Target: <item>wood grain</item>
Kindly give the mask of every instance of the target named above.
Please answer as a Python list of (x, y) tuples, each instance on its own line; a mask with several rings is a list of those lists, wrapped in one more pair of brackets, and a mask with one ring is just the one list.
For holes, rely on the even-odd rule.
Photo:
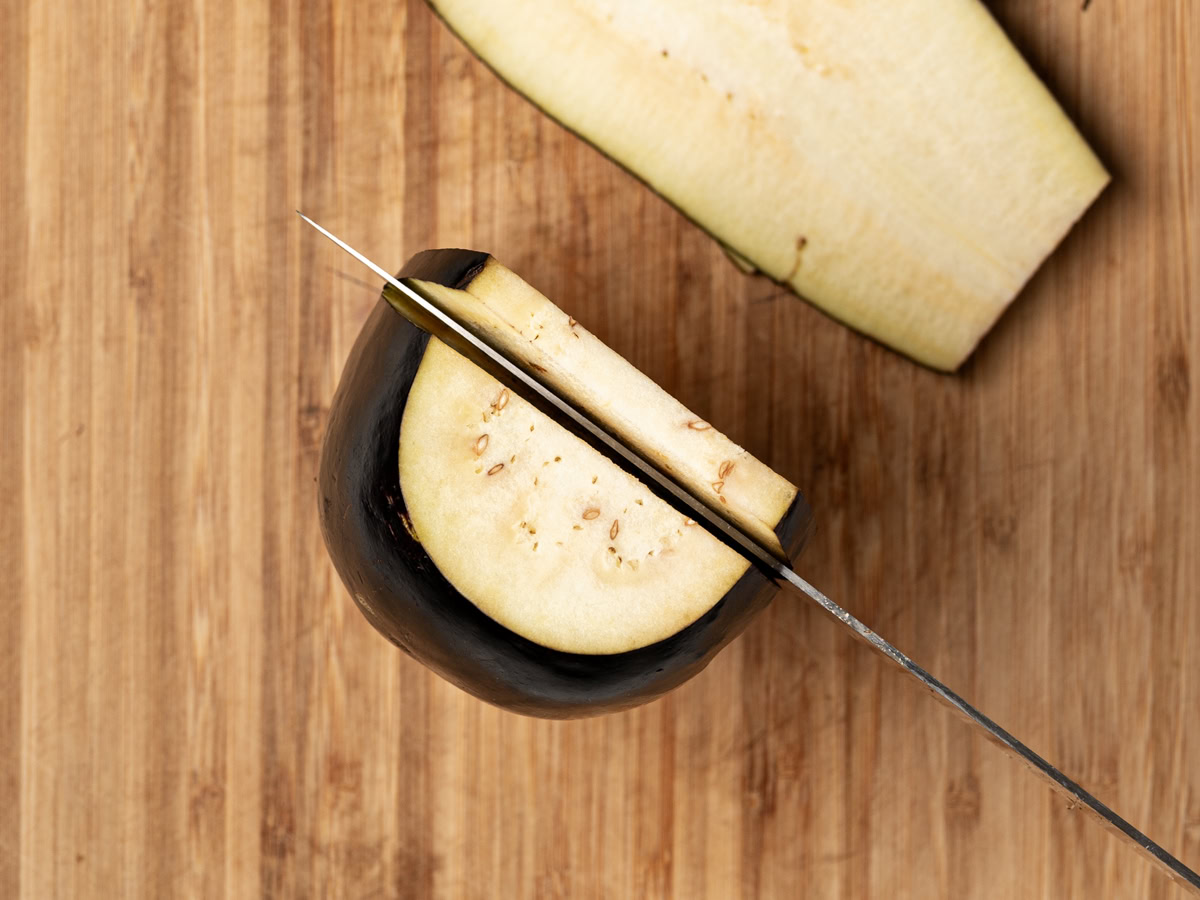
[(740, 275), (712, 242), (641, 185), (501, 86), (418, 2), (6, 2), (0, 5), (0, 421), (0, 895), (7, 897), (820, 897), (1181, 896), (1160, 874), (802, 604), (779, 602), (701, 676), (659, 703), (604, 719), (554, 724), (501, 714), (439, 681), (374, 635), (338, 584), (317, 532), (314, 478), (327, 407), (343, 360), (377, 293), (359, 269), (299, 226), (296, 206), (393, 267), (424, 246), (487, 248), (690, 405), (803, 486), (821, 527), (802, 565), (807, 575), (1197, 869), (1200, 862), (1200, 424), (1194, 368), (1200, 356), (1200, 6), (1166, 0), (994, 2), (991, 7), (1111, 167), (1116, 179), (957, 378), (934, 375), (849, 332), (767, 281)]

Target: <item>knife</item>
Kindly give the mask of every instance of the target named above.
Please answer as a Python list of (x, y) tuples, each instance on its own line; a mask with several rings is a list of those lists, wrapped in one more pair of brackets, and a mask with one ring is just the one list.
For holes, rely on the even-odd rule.
[(398, 279), (298, 210), (300, 218), (386, 281), (384, 296), (396, 311), (470, 360), (518, 395), (642, 481), (650, 490), (682, 514), (704, 525), (713, 535), (746, 558), (779, 587), (803, 594), (863, 643), (918, 682), (994, 742), (1034, 770), (1076, 806), (1089, 810), (1107, 827), (1137, 847), (1175, 881), (1200, 896), (1200, 875), (1183, 863), (913, 661), (909, 657), (795, 572), (787, 559), (772, 550), (677, 483), (675, 479), (538, 378), (533, 370), (491, 344), (482, 330), (475, 330), (442, 310), (415, 280)]

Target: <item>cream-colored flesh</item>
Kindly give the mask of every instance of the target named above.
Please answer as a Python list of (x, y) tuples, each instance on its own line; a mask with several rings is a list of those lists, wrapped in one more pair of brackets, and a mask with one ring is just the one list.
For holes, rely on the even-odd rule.
[(436, 339), (431, 339), (411, 388), (403, 418), (399, 454), (401, 489), (416, 538), (450, 583), (492, 619), (532, 641), (562, 651), (590, 654), (620, 653), (657, 642), (685, 628), (714, 606), (748, 569), (748, 563), (697, 525), (689, 522), (618, 467)]
[(846, 323), (933, 367), (957, 367), (1109, 179), (1102, 166), (981, 4), (973, 0), (712, 0), (432, 0), (453, 29), (506, 80), (552, 115), (638, 174), (732, 250)]
[(682, 482), (696, 495), (778, 552), (783, 552), (774, 529), (796, 498), (797, 488), (692, 412), (509, 269), (492, 258), (462, 291), (427, 282), (419, 282), (420, 287), (446, 310), (484, 330), (513, 355), (539, 367), (540, 376)]

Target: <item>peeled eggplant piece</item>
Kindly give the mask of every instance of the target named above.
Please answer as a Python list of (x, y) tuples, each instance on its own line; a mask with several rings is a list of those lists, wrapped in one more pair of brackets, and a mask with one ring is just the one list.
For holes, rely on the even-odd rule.
[(988, 13), (977, 0), (912, 0), (902, 3), (849, 3), (844, 0), (499, 0), (430, 0), (430, 4), (476, 54), (533, 103), (635, 173), (720, 241), (736, 260), (787, 284), (832, 316), (929, 366), (949, 371), (957, 368), (1108, 181), (1108, 174)]
[[(334, 565), (363, 614), (384, 636), (451, 682), (488, 702), (517, 712), (548, 717), (588, 715), (631, 707), (659, 696), (699, 672), (769, 601), (776, 588), (739, 556), (649, 492), (643, 485), (448, 347), (412, 326), (381, 298), (354, 345), (335, 396), (320, 465), (320, 520)], [(518, 290), (487, 290), (489, 257), (464, 251), (443, 251), (415, 259), (400, 277), (420, 276), (423, 289), (435, 285), (470, 295), (473, 280), (493, 311), (510, 314), (529, 296)], [(791, 553), (799, 552), (811, 518), (800, 493), (709, 426), (747, 473), (743, 493), (750, 508), (763, 509), (760, 498), (788, 494), (770, 533)], [(662, 390), (630, 366), (620, 376), (628, 391), (618, 404), (636, 411)], [(584, 358), (612, 353), (592, 336), (568, 338)], [(544, 313), (568, 318), (542, 297)], [(559, 356), (548, 339), (545, 362)]]

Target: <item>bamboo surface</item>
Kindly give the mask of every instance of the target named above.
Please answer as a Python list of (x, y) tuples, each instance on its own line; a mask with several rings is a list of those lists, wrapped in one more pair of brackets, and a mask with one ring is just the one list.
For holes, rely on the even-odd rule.
[(800, 571), (1189, 864), (1200, 869), (1200, 417), (1194, 368), (1200, 353), (1200, 4), (1169, 0), (995, 1), (991, 8), (1112, 170), (1115, 182), (1041, 270), (959, 376), (935, 375), (848, 331), (767, 280), (740, 274), (712, 241), (634, 179), (512, 94), (418, 2), (4, 0), (0, 15), (0, 685), (0, 897), (915, 897), (1181, 897), (1160, 873), (800, 601), (779, 601), (702, 674), (664, 700), (625, 714), (574, 722), (541, 722), (496, 711), (438, 680), (371, 631), (337, 580), (317, 530), (315, 473), (325, 420), (342, 361), (379, 291), (372, 278), (298, 222), (297, 206), (388, 267), (431, 245), (488, 249), (690, 406), (804, 488), (819, 524)]

